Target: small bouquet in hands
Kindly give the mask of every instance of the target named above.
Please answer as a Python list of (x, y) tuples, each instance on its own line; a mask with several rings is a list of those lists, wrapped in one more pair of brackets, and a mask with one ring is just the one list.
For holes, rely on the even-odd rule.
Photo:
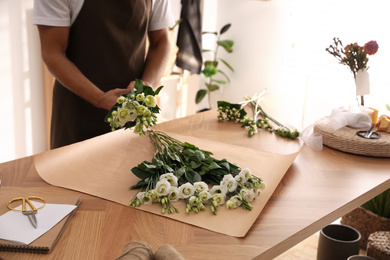
[(159, 113), (160, 109), (157, 104), (155, 96), (159, 94), (160, 90), (164, 87), (160, 86), (155, 92), (150, 86), (145, 86), (143, 81), (136, 79), (135, 87), (129, 94), (120, 96), (115, 104), (106, 116), (105, 121), (109, 123), (113, 131), (119, 128), (125, 128), (125, 129), (134, 127), (134, 133), (141, 135), (146, 135), (144, 128), (148, 128), (157, 123), (157, 113)]
[(180, 199), (185, 201), (186, 213), (203, 211), (208, 203), (213, 214), (217, 214), (217, 207), (226, 204), (227, 209), (233, 209), (241, 206), (248, 211), (252, 209), (251, 203), (265, 186), (263, 180), (253, 175), (248, 168), (241, 170), (239, 166), (225, 159), (219, 160), (212, 157), (212, 153), (201, 149), (192, 144), (180, 141), (163, 132), (150, 129), (157, 121), (157, 114), (160, 110), (156, 103), (155, 96), (159, 94), (162, 86), (155, 91), (151, 87), (145, 86), (141, 80), (136, 80), (135, 88), (129, 94), (121, 96), (106, 117), (105, 121), (109, 123), (113, 131), (119, 128), (134, 128), (135, 133), (141, 135), (148, 134), (156, 150), (151, 161), (144, 161), (130, 171), (141, 180), (130, 188), (139, 190), (130, 202), (130, 206), (136, 207), (145, 204), (160, 203), (162, 207), (162, 213), (168, 212), (169, 214), (180, 211), (173, 204)]
[[(259, 129), (264, 129), (268, 131), (273, 132), (282, 137), (295, 140), (301, 134), (296, 130), (292, 131), (287, 127), (283, 125), (273, 118), (266, 113), (262, 108), (260, 103), (265, 92), (265, 91), (258, 95), (256, 94), (252, 97), (248, 96), (244, 97), (245, 101), (241, 102), (238, 104), (234, 104), (224, 101), (218, 101), (218, 121), (233, 121), (239, 123), (241, 123), (241, 127), (245, 127), (248, 133), (248, 136), (251, 137), (258, 132)], [(244, 107), (250, 105), (253, 112), (253, 118), (248, 117)], [(273, 122), (278, 128), (274, 128), (270, 122)]]

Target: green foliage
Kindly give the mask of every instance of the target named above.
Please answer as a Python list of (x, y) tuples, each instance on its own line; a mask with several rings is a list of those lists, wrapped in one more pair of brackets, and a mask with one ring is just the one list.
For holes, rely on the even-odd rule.
[(362, 205), (362, 207), (382, 217), (386, 218), (390, 218), (390, 188)]
[[(218, 50), (221, 46), (226, 52), (231, 53), (233, 52), (234, 41), (230, 40), (222, 40), (220, 36), (226, 33), (231, 26), (231, 24), (225, 24), (219, 32), (205, 32), (202, 34), (214, 34), (217, 38), (215, 51), (209, 50), (203, 50), (203, 52), (213, 52), (214, 60), (205, 60), (203, 64), (203, 68), (202, 73), (206, 79), (206, 84), (205, 82), (206, 89), (200, 89), (197, 93), (195, 99), (195, 103), (198, 104), (203, 100), (206, 95), (208, 96), (208, 101), (210, 110), (212, 108), (211, 101), (210, 102), (211, 93), (219, 89), (221, 85), (225, 85), (230, 82), (230, 80), (226, 73), (219, 68), (219, 65), (222, 63), (225, 67), (234, 72), (233, 68), (227, 61), (222, 59), (218, 57)], [(219, 75), (223, 75), (224, 80), (220, 79), (216, 79), (213, 77)]]
[(131, 170), (135, 176), (141, 179), (137, 184), (131, 187), (131, 189), (140, 188), (153, 189), (158, 181), (161, 175), (167, 173), (173, 173), (178, 179), (178, 184), (181, 185), (189, 182), (192, 184), (199, 181), (203, 181), (212, 184), (219, 184), (225, 175), (230, 174), (235, 175), (240, 172), (240, 168), (236, 164), (229, 162), (225, 159), (220, 160), (213, 158), (211, 152), (200, 149), (194, 145), (186, 142), (183, 143), (169, 136), (163, 132), (150, 130), (149, 135), (156, 148), (156, 151), (151, 162), (145, 160)]

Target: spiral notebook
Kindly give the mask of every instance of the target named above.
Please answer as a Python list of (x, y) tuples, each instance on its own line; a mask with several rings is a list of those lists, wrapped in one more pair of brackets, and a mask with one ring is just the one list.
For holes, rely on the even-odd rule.
[[(50, 253), (66, 227), (76, 210), (75, 209), (52, 228), (47, 232), (38, 238), (28, 245), (25, 245), (1, 239), (0, 240), (0, 251), (20, 252), (46, 254)], [(69, 197), (44, 197), (48, 203), (59, 204), (69, 204), (78, 206), (81, 202), (80, 197), (78, 196), (73, 196)], [(0, 210), (0, 215), (8, 211), (2, 207)]]

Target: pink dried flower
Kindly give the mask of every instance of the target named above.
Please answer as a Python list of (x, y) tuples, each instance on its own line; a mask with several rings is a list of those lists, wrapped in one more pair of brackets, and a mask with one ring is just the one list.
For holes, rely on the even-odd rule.
[(369, 55), (373, 55), (377, 52), (379, 47), (376, 41), (371, 41), (367, 42), (364, 46), (364, 49), (367, 54)]

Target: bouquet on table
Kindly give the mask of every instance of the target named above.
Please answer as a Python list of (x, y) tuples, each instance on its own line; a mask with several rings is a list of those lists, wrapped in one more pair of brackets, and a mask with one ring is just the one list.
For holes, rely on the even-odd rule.
[[(224, 101), (218, 101), (218, 120), (222, 122), (225, 121), (231, 121), (241, 123), (241, 127), (245, 127), (248, 133), (248, 136), (251, 137), (258, 132), (259, 129), (264, 129), (270, 132), (274, 132), (278, 135), (282, 137), (295, 140), (301, 134), (296, 130), (292, 131), (287, 127), (280, 123), (276, 120), (267, 114), (261, 106), (261, 101), (265, 92), (264, 91), (258, 95), (256, 94), (252, 97), (248, 96), (244, 97), (245, 101), (235, 104)], [(249, 104), (253, 113), (253, 118), (248, 117), (245, 108)], [(273, 122), (278, 128), (273, 127), (270, 122)]]
[(109, 123), (113, 130), (120, 128), (134, 128), (134, 133), (141, 135), (148, 135), (155, 148), (155, 152), (151, 161), (144, 161), (132, 169), (133, 174), (142, 180), (129, 188), (134, 189), (140, 190), (129, 203), (134, 207), (144, 204), (160, 203), (162, 207), (162, 213), (173, 213), (179, 211), (172, 203), (181, 199), (185, 201), (187, 214), (192, 211), (197, 213), (204, 210), (208, 204), (213, 214), (217, 214), (217, 207), (225, 204), (228, 209), (233, 209), (240, 207), (249, 210), (253, 209), (251, 203), (266, 186), (261, 178), (254, 176), (248, 168), (241, 169), (235, 164), (224, 159), (220, 160), (213, 158), (211, 152), (203, 150), (190, 143), (180, 141), (163, 132), (150, 129), (157, 121), (157, 114), (160, 109), (157, 104), (155, 97), (161, 91), (161, 86), (155, 91), (140, 80), (136, 80), (135, 88), (129, 94), (121, 96), (106, 117), (105, 121)]

